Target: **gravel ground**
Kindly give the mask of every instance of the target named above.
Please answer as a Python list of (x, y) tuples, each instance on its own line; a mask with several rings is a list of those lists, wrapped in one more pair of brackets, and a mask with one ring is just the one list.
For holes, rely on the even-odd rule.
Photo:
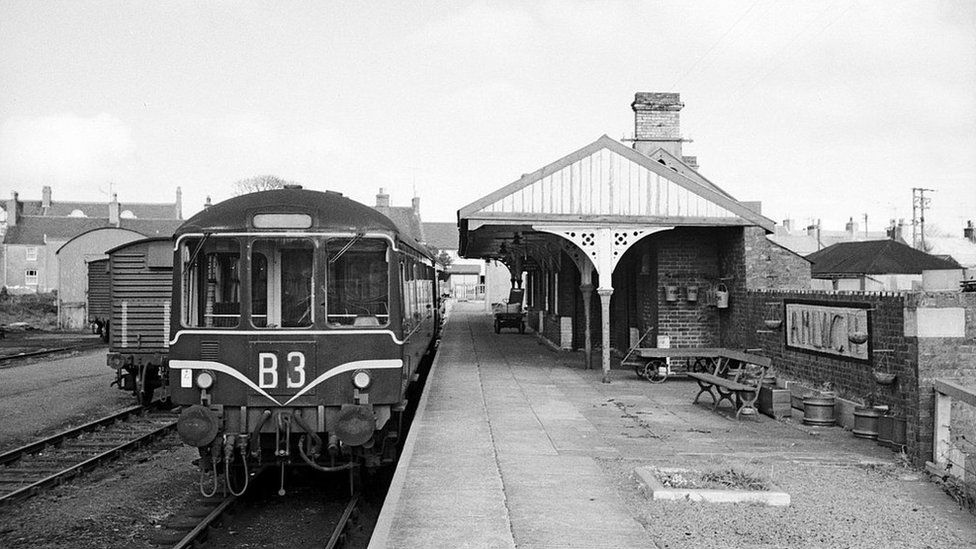
[(176, 435), (172, 434), (155, 444), (126, 456), (110, 465), (99, 468), (80, 478), (34, 497), (5, 507), (0, 515), (0, 547), (13, 549), (24, 548), (92, 549), (131, 548), (150, 548), (150, 535), (163, 520), (196, 498), (196, 472), (190, 461), (196, 457), (196, 451), (182, 445)]
[(114, 372), (105, 365), (105, 350), (94, 350), (63, 358), (29, 362), (0, 369), (0, 451), (11, 449), (37, 439), (98, 418), (111, 412), (136, 404), (132, 395), (109, 385), (115, 379)]

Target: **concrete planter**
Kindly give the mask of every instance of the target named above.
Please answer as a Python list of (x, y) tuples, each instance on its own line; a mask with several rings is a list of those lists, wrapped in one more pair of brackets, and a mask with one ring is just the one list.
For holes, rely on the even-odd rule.
[[(752, 503), (773, 506), (789, 506), (791, 502), (791, 496), (774, 485), (769, 491), (747, 490), (692, 489), (682, 488), (667, 488), (657, 479), (654, 468), (648, 467), (639, 467), (635, 469), (635, 474), (644, 494), (652, 500), (678, 500), (697, 501), (711, 503)], [(679, 469), (658, 469), (662, 471), (683, 471)]]

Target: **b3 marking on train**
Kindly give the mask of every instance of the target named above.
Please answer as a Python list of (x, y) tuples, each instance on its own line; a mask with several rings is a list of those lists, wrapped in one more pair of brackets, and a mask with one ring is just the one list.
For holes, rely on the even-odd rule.
[(279, 382), (284, 381), (284, 388), (295, 389), (303, 387), (306, 382), (306, 358), (304, 353), (299, 351), (291, 351), (286, 354), (283, 366), (279, 371), (279, 358), (277, 353), (271, 352), (258, 352), (258, 387), (265, 389), (272, 389), (279, 388)]

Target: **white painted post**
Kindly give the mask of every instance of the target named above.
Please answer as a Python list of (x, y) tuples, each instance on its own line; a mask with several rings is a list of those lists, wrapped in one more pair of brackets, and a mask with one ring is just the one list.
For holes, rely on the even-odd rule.
[(602, 362), (603, 376), (602, 383), (611, 383), (610, 362), (610, 349), (611, 345), (610, 332), (610, 302), (613, 291), (613, 287), (607, 288), (602, 287), (597, 289), (598, 294), (600, 295), (602, 315)]
[(934, 432), (933, 443), (933, 463), (944, 468), (948, 458), (950, 432), (951, 397), (936, 389), (935, 394)]

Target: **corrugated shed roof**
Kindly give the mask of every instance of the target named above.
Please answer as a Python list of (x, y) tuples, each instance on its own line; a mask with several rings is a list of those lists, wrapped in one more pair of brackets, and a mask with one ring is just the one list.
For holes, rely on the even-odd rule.
[(456, 223), (450, 222), (423, 222), (423, 229), (427, 244), (436, 248), (441, 251), (446, 250), (459, 250), (459, 232)]
[[(114, 226), (105, 218), (58, 217), (38, 216), (26, 216), (18, 220), (18, 225), (8, 227), (2, 243), (9, 244), (32, 245), (43, 245), (47, 241), (66, 241), (80, 234), (94, 229)], [(122, 219), (119, 227), (131, 230), (147, 236), (158, 236), (169, 237), (183, 221), (175, 219)]]
[(811, 273), (814, 278), (825, 278), (837, 275), (894, 274), (921, 274), (923, 270), (960, 268), (957, 263), (938, 258), (896, 241), (888, 239), (871, 241), (839, 243), (807, 256), (811, 263)]

